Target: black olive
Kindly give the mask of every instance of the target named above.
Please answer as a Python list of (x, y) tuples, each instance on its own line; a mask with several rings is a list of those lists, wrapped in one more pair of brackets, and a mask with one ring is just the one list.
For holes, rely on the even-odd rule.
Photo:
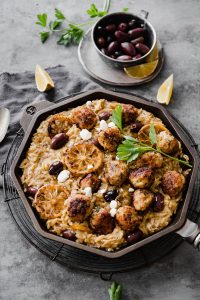
[(155, 192), (153, 201), (152, 206), (152, 208), (154, 212), (159, 212), (163, 210), (164, 208), (164, 196), (160, 193), (156, 193)]
[(60, 173), (63, 169), (63, 163), (61, 161), (57, 161), (53, 163), (52, 163), (49, 168), (49, 173), (50, 175), (54, 175)]
[(33, 198), (34, 198), (38, 190), (37, 188), (30, 186), (28, 187), (27, 188), (27, 192), (28, 196), (32, 197)]
[(130, 245), (135, 243), (141, 240), (143, 235), (142, 231), (140, 231), (139, 229), (137, 230), (132, 233), (128, 235), (127, 239), (127, 243)]
[(118, 190), (116, 189), (112, 189), (114, 190), (110, 190), (104, 194), (104, 197), (105, 201), (110, 202), (113, 200), (115, 200), (118, 195)]
[(63, 237), (70, 240), (75, 241), (76, 240), (76, 236), (74, 232), (71, 230), (67, 230), (63, 232)]

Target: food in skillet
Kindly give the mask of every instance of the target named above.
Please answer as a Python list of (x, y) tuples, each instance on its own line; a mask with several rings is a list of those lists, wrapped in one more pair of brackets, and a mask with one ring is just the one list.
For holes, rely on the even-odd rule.
[(183, 154), (181, 144), (166, 127), (161, 120), (142, 108), (137, 108), (130, 104), (122, 104), (101, 99), (88, 102), (82, 106), (52, 115), (42, 122), (33, 136), (31, 144), (21, 165), (23, 174), (21, 178), (25, 191), (32, 202), (33, 207), (45, 223), (48, 230), (65, 238), (91, 246), (112, 251), (126, 245), (132, 244), (162, 229), (168, 225), (176, 211), (180, 201), (190, 167), (187, 156)]

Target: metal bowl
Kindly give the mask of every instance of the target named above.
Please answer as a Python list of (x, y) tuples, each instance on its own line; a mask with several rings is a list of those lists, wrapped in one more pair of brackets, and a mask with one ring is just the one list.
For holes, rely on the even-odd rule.
[[(200, 230), (196, 224), (188, 220), (186, 221), (188, 208), (191, 198), (197, 174), (199, 162), (199, 157), (197, 152), (186, 135), (181, 127), (169, 113), (167, 110), (157, 103), (153, 103), (139, 96), (113, 92), (101, 89), (91, 91), (82, 93), (81, 95), (76, 96), (66, 99), (56, 104), (54, 104), (48, 101), (43, 101), (27, 107), (25, 109), (20, 122), (25, 132), (25, 134), (11, 167), (11, 177), (28, 214), (30, 217), (38, 233), (47, 238), (99, 255), (110, 258), (115, 258), (120, 257), (145, 245), (171, 232), (176, 232), (180, 235), (186, 238), (197, 247), (200, 245)], [(178, 138), (181, 142), (183, 147), (183, 151), (189, 156), (189, 160), (193, 167), (187, 179), (186, 187), (183, 195), (183, 199), (178, 208), (177, 212), (172, 221), (167, 227), (156, 233), (151, 235), (136, 243), (130, 246), (111, 252), (87, 246), (87, 245), (77, 243), (56, 235), (48, 231), (36, 211), (32, 206), (31, 202), (24, 192), (21, 180), (21, 172), (20, 165), (26, 154), (31, 142), (33, 135), (41, 122), (49, 116), (77, 106), (95, 99), (106, 99), (109, 101), (117, 101), (122, 103), (133, 104), (138, 108), (142, 108), (151, 112), (157, 117), (161, 119), (174, 136)]]
[[(146, 19), (148, 15), (148, 13), (142, 10), (144, 17), (138, 16), (130, 13), (120, 12), (109, 14), (103, 17), (94, 24), (92, 31), (92, 38), (93, 44), (96, 50), (102, 59), (112, 67), (114, 67), (122, 69), (125, 67), (130, 67), (132, 66), (141, 64), (145, 62), (146, 60), (151, 54), (156, 44), (156, 32), (153, 26)], [(145, 26), (147, 32), (150, 49), (148, 53), (144, 55), (140, 58), (135, 60), (126, 60), (128, 61), (114, 59), (102, 53), (100, 49), (98, 47), (96, 43), (97, 31), (97, 27), (100, 26), (105, 26), (112, 23), (128, 22), (133, 19), (134, 19)]]

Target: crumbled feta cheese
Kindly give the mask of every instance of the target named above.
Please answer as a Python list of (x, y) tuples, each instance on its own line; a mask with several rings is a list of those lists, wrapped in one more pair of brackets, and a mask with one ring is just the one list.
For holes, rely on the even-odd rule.
[(87, 101), (86, 104), (87, 106), (91, 106), (92, 105), (92, 101)]
[(106, 189), (103, 189), (99, 190), (99, 193), (104, 194), (106, 191)]
[(80, 131), (80, 135), (83, 140), (88, 140), (92, 137), (92, 133), (86, 129), (83, 129)]
[(105, 130), (108, 128), (108, 125), (106, 121), (105, 120), (101, 120), (100, 122), (99, 129), (100, 131)]
[(114, 123), (115, 122), (109, 122), (108, 125), (109, 128), (117, 127), (116, 126)]
[(87, 196), (91, 197), (92, 195), (92, 191), (91, 187), (86, 187), (84, 190), (86, 196)]
[(88, 164), (87, 169), (92, 169), (94, 167), (91, 163), (91, 165), (89, 165)]
[(116, 160), (120, 160), (118, 156), (116, 156)]
[(128, 191), (130, 192), (134, 192), (134, 189), (133, 188), (129, 188)]
[(116, 208), (112, 208), (110, 211), (110, 214), (113, 218), (115, 216), (117, 211)]
[(110, 208), (112, 209), (113, 208), (117, 208), (117, 201), (116, 200), (112, 200), (110, 203)]
[(68, 170), (64, 170), (60, 172), (57, 178), (58, 182), (61, 183), (65, 182), (69, 177), (70, 176), (70, 172)]

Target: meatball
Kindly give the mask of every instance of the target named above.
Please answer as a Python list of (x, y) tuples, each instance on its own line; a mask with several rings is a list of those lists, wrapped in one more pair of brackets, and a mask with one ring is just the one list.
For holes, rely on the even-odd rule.
[(122, 139), (122, 136), (120, 130), (116, 127), (112, 127), (114, 128), (108, 128), (105, 130), (100, 132), (99, 136), (98, 137), (98, 141), (103, 148), (112, 152), (112, 151), (116, 150), (117, 146), (121, 143)]
[(68, 210), (68, 214), (72, 220), (72, 221), (79, 222), (83, 222), (91, 213), (93, 206), (90, 197), (85, 196), (85, 195), (78, 194), (69, 198)]
[(136, 210), (141, 211), (145, 211), (149, 206), (152, 202), (154, 198), (154, 197), (153, 193), (148, 190), (144, 189), (137, 189), (133, 194), (133, 206), (134, 206)]
[(154, 180), (154, 173), (152, 169), (153, 168), (147, 167), (143, 167), (132, 171), (129, 176), (129, 179), (132, 185), (136, 188), (146, 188), (150, 187)]
[(183, 175), (176, 171), (168, 171), (163, 175), (162, 182), (162, 188), (164, 193), (169, 195), (172, 196), (177, 196), (181, 191), (182, 190), (185, 183), (185, 179)]
[(126, 179), (128, 175), (128, 167), (126, 163), (122, 161), (120, 161), (114, 160), (116, 161), (111, 161), (107, 163), (106, 168), (106, 177), (111, 185), (120, 186)]
[(87, 187), (91, 187), (93, 193), (97, 192), (101, 184), (101, 180), (99, 179), (97, 175), (93, 174), (89, 174), (85, 176), (80, 182), (80, 186), (83, 190), (84, 189)]
[(161, 149), (164, 152), (169, 154), (170, 153), (174, 153), (178, 151), (179, 147), (178, 141), (175, 138), (170, 132), (166, 131), (161, 131), (161, 132), (157, 134), (157, 147)]
[(122, 119), (125, 124), (129, 124), (135, 121), (135, 120), (137, 116), (137, 110), (133, 105), (127, 104), (123, 104), (122, 107)]
[(142, 155), (137, 159), (136, 164), (138, 167), (145, 166), (151, 167), (154, 168), (160, 168), (162, 166), (163, 162), (163, 156), (159, 153), (152, 151), (148, 151), (150, 152), (147, 152)]
[(103, 208), (98, 211), (99, 212), (94, 212), (91, 216), (90, 220), (90, 224), (92, 228), (94, 231), (95, 232), (99, 234), (108, 234), (112, 232), (114, 228), (115, 224), (114, 225), (114, 220), (106, 209)]
[(79, 128), (84, 129), (89, 129), (93, 128), (96, 124), (97, 120), (97, 117), (94, 111), (91, 109), (87, 107), (83, 107), (85, 108), (79, 108), (75, 110), (74, 109), (73, 119), (74, 123), (76, 123)]
[(142, 217), (139, 215), (138, 214), (134, 208), (130, 206), (123, 206), (118, 209), (116, 215), (116, 219), (119, 225), (123, 230), (128, 231), (132, 231), (136, 228), (137, 228), (141, 221), (142, 221)]

